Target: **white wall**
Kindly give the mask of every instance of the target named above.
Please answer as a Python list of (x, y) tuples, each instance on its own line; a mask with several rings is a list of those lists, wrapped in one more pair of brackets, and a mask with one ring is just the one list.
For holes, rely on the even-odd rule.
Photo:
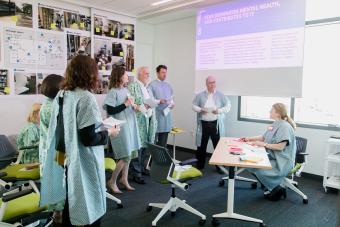
[[(154, 65), (162, 63), (169, 66), (168, 80), (172, 85), (174, 89), (176, 106), (174, 112), (174, 125), (183, 129), (187, 132), (177, 136), (177, 145), (188, 148), (195, 149), (194, 138), (191, 134), (195, 131), (196, 123), (196, 117), (191, 109), (191, 105), (194, 94), (195, 56), (195, 16), (183, 19), (155, 25), (154, 63)], [(330, 131), (302, 128), (297, 128), (297, 135), (308, 139), (308, 143), (307, 152), (310, 154), (307, 160), (306, 172), (318, 175), (323, 175), (323, 171), (325, 155), (325, 141), (334, 133)], [(237, 121), (238, 100), (237, 97), (230, 97), (232, 104), (232, 111), (227, 115), (226, 124), (227, 136), (234, 136), (236, 137), (262, 134), (266, 128), (266, 124)], [(209, 151), (213, 150), (210, 144)], [(169, 143), (173, 142), (170, 137)]]

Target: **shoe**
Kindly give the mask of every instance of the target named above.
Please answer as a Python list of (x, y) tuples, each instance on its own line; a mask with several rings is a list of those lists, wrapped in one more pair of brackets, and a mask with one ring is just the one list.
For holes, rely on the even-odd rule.
[(280, 186), (275, 187), (271, 192), (270, 192), (266, 194), (264, 194), (264, 198), (265, 198), (271, 201), (277, 201), (281, 200), (281, 197), (284, 197), (286, 192), (285, 193), (285, 189)]
[(142, 172), (142, 175), (145, 176), (150, 176), (150, 171), (148, 170), (146, 170)]
[(218, 167), (220, 166), (215, 166), (216, 170), (216, 172), (222, 175), (223, 174), (225, 173)]
[(116, 190), (111, 183), (112, 182), (108, 182), (107, 184), (107, 188), (109, 192), (116, 194), (122, 194), (123, 192), (119, 190), (118, 186)]
[(133, 177), (132, 179), (135, 183), (140, 184), (145, 184), (145, 182), (143, 178), (141, 177)]

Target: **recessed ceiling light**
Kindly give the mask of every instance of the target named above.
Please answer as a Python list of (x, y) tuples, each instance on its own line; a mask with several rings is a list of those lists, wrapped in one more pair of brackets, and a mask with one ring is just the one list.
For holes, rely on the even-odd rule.
[(174, 1), (172, 0), (160, 0), (162, 1), (158, 1), (151, 4), (153, 6), (155, 6), (167, 3), (167, 2)]

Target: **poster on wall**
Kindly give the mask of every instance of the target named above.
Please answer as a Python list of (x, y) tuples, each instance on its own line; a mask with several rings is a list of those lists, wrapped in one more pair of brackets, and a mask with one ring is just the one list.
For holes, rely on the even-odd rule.
[(47, 32), (38, 32), (35, 44), (37, 51), (37, 56), (38, 58), (37, 63), (38, 63), (37, 67), (41, 69), (57, 70), (61, 70), (65, 69), (66, 65), (66, 46), (64, 36), (64, 34), (59, 34)]
[(105, 72), (99, 72), (99, 77), (97, 89), (93, 92), (96, 94), (107, 94), (109, 90), (109, 80), (110, 76), (107, 72), (103, 73)]
[(37, 77), (36, 73), (32, 72), (28, 72), (19, 70), (20, 71), (15, 70), (14, 73), (14, 85), (15, 95), (33, 95), (37, 94)]
[(118, 37), (120, 31), (121, 23), (117, 21), (108, 19), (104, 17), (102, 17), (94, 16), (94, 34), (99, 36), (103, 36), (115, 38), (119, 38)]
[(91, 31), (91, 17), (76, 13), (77, 12), (66, 12), (65, 10), (64, 15), (65, 28), (68, 28), (76, 30)]
[(38, 10), (38, 27), (41, 29), (51, 30), (58, 31), (63, 31), (65, 26), (64, 21), (64, 14), (63, 10), (59, 9), (46, 7), (41, 5), (39, 5)]
[(32, 4), (16, 1), (0, 0), (0, 22), (11, 24), (17, 26), (32, 28), (33, 26), (33, 9)]
[(7, 69), (0, 69), (0, 95), (9, 95), (10, 93), (10, 89), (9, 74)]
[(73, 58), (78, 55), (92, 56), (91, 55), (91, 38), (86, 36), (82, 36), (81, 34), (67, 34), (67, 61), (69, 62)]
[(119, 37), (121, 39), (129, 40), (134, 41), (135, 39), (135, 34), (134, 36), (135, 32), (134, 25), (132, 24), (122, 24), (120, 28)]
[(35, 46), (34, 43), (35, 34), (33, 30), (27, 29), (24, 30), (16, 28), (4, 28), (4, 62), (7, 67), (10, 67), (17, 68), (15, 67), (32, 69), (35, 68), (36, 60), (36, 52), (34, 49)]

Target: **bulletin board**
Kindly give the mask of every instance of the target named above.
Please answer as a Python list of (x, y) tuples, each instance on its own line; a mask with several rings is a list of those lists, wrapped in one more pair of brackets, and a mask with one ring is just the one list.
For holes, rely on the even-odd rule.
[(135, 51), (136, 47), (135, 36), (136, 19), (123, 15), (61, 2), (53, 1), (28, 1), (20, 0), (14, 1), (0, 0), (0, 96), (31, 95), (39, 95), (42, 81), (48, 74), (56, 74), (63, 75), (69, 61), (77, 55), (84, 55), (93, 57), (98, 65), (99, 71), (100, 85), (95, 94), (106, 94), (108, 90), (109, 77), (113, 64), (124, 64), (130, 76), (134, 72), (135, 64)]

